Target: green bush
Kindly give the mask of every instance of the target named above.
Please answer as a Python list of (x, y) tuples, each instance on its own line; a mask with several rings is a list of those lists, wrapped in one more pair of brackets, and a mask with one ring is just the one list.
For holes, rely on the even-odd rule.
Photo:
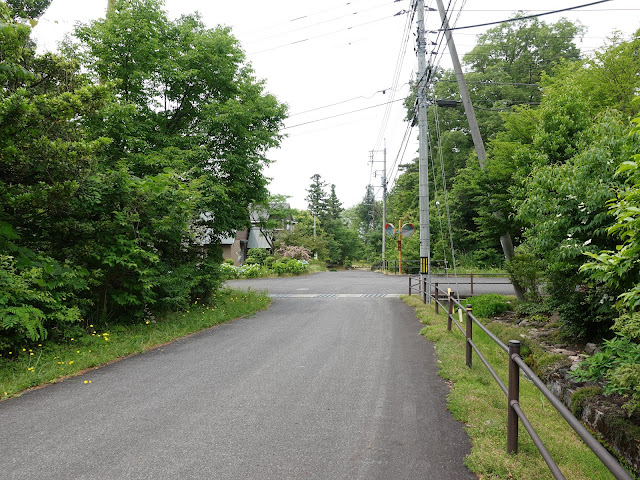
[(269, 252), (265, 249), (257, 248), (250, 248), (247, 254), (247, 258), (245, 262), (247, 264), (257, 264), (264, 265), (266, 260), (269, 256)]
[(506, 263), (506, 268), (512, 283), (516, 283), (525, 289), (525, 299), (531, 302), (537, 303), (541, 301), (540, 286), (544, 270), (544, 262), (532, 254), (518, 254)]
[(630, 413), (640, 410), (640, 344), (635, 343), (626, 338), (618, 336), (604, 342), (602, 351), (596, 353), (582, 362), (577, 370), (571, 373), (577, 381), (596, 381), (605, 380), (604, 394), (609, 394), (613, 393), (625, 396), (627, 400), (624, 406)]
[(225, 262), (220, 265), (220, 270), (222, 275), (224, 279), (237, 279), (240, 275), (239, 268), (234, 265)]
[(25, 264), (21, 269), (15, 257), (0, 255), (0, 329), (0, 349), (14, 348), (26, 341), (38, 341), (46, 338), (51, 330), (64, 331), (68, 325), (80, 322), (82, 316), (78, 307), (81, 303), (76, 294), (87, 287), (87, 271), (65, 264), (61, 264), (53, 259), (36, 256), (21, 261)]
[(554, 310), (553, 307), (548, 299), (543, 299), (542, 302), (537, 303), (537, 302), (522, 301), (516, 303), (514, 309), (518, 314), (525, 315), (547, 314), (552, 314)]
[(471, 304), (473, 308), (473, 314), (477, 317), (489, 318), (502, 313), (509, 309), (509, 304), (501, 295), (495, 294), (485, 294), (467, 298), (466, 303)]

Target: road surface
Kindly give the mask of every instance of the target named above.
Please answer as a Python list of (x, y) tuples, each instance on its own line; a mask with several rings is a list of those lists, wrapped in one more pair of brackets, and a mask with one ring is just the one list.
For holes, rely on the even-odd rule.
[(420, 326), (411, 310), (396, 297), (404, 291), (403, 281), (368, 272), (339, 272), (257, 282), (274, 293), (274, 303), (264, 312), (217, 327), (166, 346), (0, 403), (0, 438), (1, 478), (6, 479), (299, 479), (476, 479), (462, 464), (471, 444), (462, 425), (454, 420), (446, 408), (447, 385), (436, 373), (436, 359), (432, 345), (418, 334)]

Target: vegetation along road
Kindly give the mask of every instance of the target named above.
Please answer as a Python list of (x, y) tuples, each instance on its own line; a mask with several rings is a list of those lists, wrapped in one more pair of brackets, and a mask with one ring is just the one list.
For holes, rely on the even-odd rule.
[(268, 280), (278, 291), (270, 308), (250, 318), (245, 318), (45, 388), (0, 403), (0, 455), (3, 459), (3, 478), (186, 478), (269, 479), (273, 478), (450, 479), (476, 478), (461, 463), (471, 447), (465, 431), (446, 409), (447, 384), (436, 375), (436, 358), (432, 346), (421, 336), (413, 310), (398, 299), (407, 281), (368, 272), (330, 272), (311, 276)]

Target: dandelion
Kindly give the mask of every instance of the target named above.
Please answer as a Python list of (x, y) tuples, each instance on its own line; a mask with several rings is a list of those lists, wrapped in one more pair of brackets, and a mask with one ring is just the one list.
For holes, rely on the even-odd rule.
[(84, 384), (88, 384), (88, 381), (86, 380), (85, 379)]
[(35, 354), (32, 352), (30, 352), (30, 356), (33, 356)]
[(74, 341), (74, 338), (71, 338), (70, 341)]
[(93, 325), (89, 325), (90, 329), (91, 328), (95, 327)]
[(29, 367), (28, 370), (29, 372), (33, 372), (34, 371), (34, 367)]
[(42, 344), (38, 344), (38, 347), (42, 347)]
[(80, 350), (77, 350), (76, 353), (79, 354), (81, 353)]
[(69, 361), (68, 364), (71, 365), (75, 362), (72, 360), (73, 361)]
[(22, 351), (25, 352), (26, 352), (26, 348), (23, 348)]

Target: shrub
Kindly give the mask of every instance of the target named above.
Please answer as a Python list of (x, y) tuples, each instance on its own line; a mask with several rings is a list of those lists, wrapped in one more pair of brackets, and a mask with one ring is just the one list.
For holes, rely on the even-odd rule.
[(266, 276), (268, 276), (270, 272), (267, 268), (262, 266), (258, 264), (249, 264), (244, 266), (239, 269), (239, 274), (247, 278), (256, 278)]
[(628, 400), (624, 406), (630, 413), (640, 410), (640, 344), (635, 343), (626, 338), (618, 336), (604, 342), (602, 351), (596, 353), (582, 362), (577, 369), (571, 374), (577, 381), (592, 381), (605, 380), (604, 394), (609, 394), (613, 393), (626, 396)]
[(553, 313), (554, 309), (549, 300), (544, 298), (541, 303), (531, 302), (525, 301), (517, 302), (514, 309), (518, 314), (525, 315), (549, 315)]
[(220, 270), (223, 278), (228, 279), (234, 279), (239, 278), (240, 274), (238, 267), (229, 263), (225, 262), (220, 265)]
[(258, 264), (263, 265), (269, 256), (269, 252), (265, 249), (257, 248), (250, 248), (247, 254), (247, 258), (245, 262), (247, 264)]
[(291, 258), (298, 260), (302, 260), (309, 261), (312, 253), (310, 249), (304, 247), (298, 246), (294, 246), (282, 245), (277, 251), (278, 254), (284, 257)]
[(271, 270), (275, 273), (279, 275), (283, 275), (283, 274), (287, 273), (287, 265), (284, 263), (280, 261), (275, 261), (271, 266)]
[(509, 304), (501, 295), (495, 294), (485, 294), (467, 298), (467, 302), (473, 306), (473, 312), (476, 317), (482, 317), (489, 318), (509, 310)]
[(531, 302), (537, 303), (541, 301), (540, 286), (544, 269), (544, 262), (532, 254), (518, 254), (506, 263), (506, 269), (512, 282), (521, 286), (525, 291), (525, 299)]
[(81, 315), (78, 307), (79, 301), (75, 294), (87, 288), (87, 272), (76, 267), (60, 263), (50, 258), (36, 256), (28, 261), (28, 266), (20, 269), (15, 257), (0, 255), (0, 326), (0, 349), (13, 348), (25, 341), (35, 341), (47, 338), (49, 331), (55, 329), (60, 332), (70, 325), (81, 321)]

